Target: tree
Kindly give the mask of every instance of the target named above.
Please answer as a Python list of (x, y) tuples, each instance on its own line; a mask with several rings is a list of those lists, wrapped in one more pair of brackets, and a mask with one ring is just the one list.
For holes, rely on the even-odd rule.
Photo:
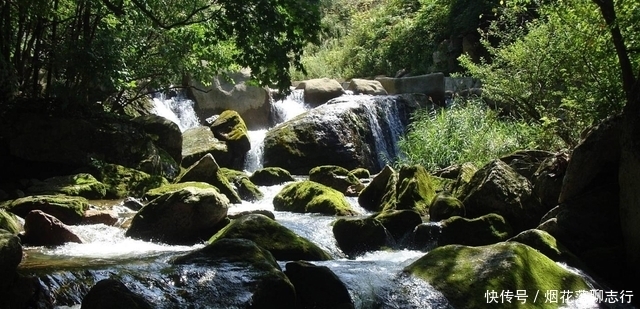
[(42, 98), (59, 108), (60, 101), (90, 103), (108, 100), (122, 104), (146, 93), (151, 88), (163, 87), (180, 82), (184, 73), (202, 79), (211, 78), (213, 74), (239, 67), (250, 67), (257, 83), (261, 85), (274, 85), (280, 89), (288, 90), (290, 66), (303, 71), (300, 59), (303, 46), (314, 41), (321, 26), (317, 0), (167, 0), (163, 1), (121, 0), (4, 0), (0, 6), (0, 83), (11, 85), (0, 90), (5, 101), (16, 98)]
[(626, 99), (626, 103), (623, 112), (623, 122), (621, 138), (621, 153), (619, 169), (620, 203), (620, 216), (622, 229), (626, 250), (627, 266), (634, 273), (629, 277), (635, 280), (640, 274), (640, 225), (638, 225), (640, 218), (640, 168), (640, 113), (640, 68), (634, 70), (629, 51), (639, 46), (627, 47), (619, 22), (617, 11), (613, 0), (592, 0), (598, 6), (611, 34), (611, 39), (616, 51), (619, 62), (619, 70)]

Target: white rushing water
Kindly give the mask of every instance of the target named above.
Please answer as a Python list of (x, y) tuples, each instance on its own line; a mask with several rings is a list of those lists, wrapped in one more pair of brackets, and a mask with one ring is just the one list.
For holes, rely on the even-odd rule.
[(182, 133), (186, 130), (200, 125), (200, 120), (197, 115), (194, 108), (194, 102), (185, 98), (175, 97), (167, 99), (163, 96), (156, 97), (158, 98), (153, 98), (153, 106), (152, 113), (168, 119), (177, 124)]
[[(309, 110), (308, 106), (305, 106), (303, 99), (303, 92), (300, 90), (295, 90), (285, 98), (272, 103), (272, 117), (276, 120), (276, 124), (289, 120)], [(254, 130), (248, 132), (251, 148), (247, 154), (244, 166), (244, 170), (248, 172), (253, 172), (263, 167), (263, 157), (264, 139), (268, 130), (264, 129), (262, 130)]]

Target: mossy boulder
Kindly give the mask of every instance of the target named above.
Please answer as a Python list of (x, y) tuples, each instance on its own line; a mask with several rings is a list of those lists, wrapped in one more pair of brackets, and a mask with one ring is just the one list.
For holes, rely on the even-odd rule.
[(578, 267), (583, 268), (584, 266), (575, 255), (568, 250), (564, 245), (557, 241), (555, 237), (544, 231), (536, 229), (531, 229), (522, 232), (515, 236), (508, 239), (510, 241), (518, 242), (529, 246), (537, 250), (551, 259), (557, 262), (564, 262), (574, 267)]
[(288, 171), (282, 168), (276, 167), (266, 167), (256, 171), (251, 175), (249, 179), (255, 184), (259, 186), (267, 186), (278, 185), (283, 183), (290, 182), (295, 180)]
[(318, 213), (328, 215), (334, 215), (343, 216), (356, 214), (343, 194), (331, 188), (315, 182), (307, 180), (293, 183), (287, 185), (274, 197), (273, 202), (275, 210), (296, 212), (301, 213)]
[(81, 173), (79, 174), (47, 178), (43, 181), (34, 180), (31, 186), (25, 191), (29, 195), (49, 195), (62, 194), (72, 196), (79, 196), (91, 199), (104, 199), (107, 193), (107, 186), (100, 182), (93, 176), (87, 173)]
[[(19, 237), (8, 231), (0, 228), (0, 279), (0, 294), (4, 294), (3, 292), (7, 290), (12, 284), (15, 278), (18, 276), (17, 269), (23, 257), (22, 250), (22, 245)], [(3, 300), (2, 303), (6, 303)]]
[(0, 229), (2, 229), (7, 231), (13, 234), (17, 234), (22, 230), (22, 226), (19, 221), (17, 217), (12, 213), (8, 212), (0, 207)]
[(228, 211), (229, 203), (228, 199), (213, 189), (201, 189), (194, 187), (186, 187), (186, 188), (160, 196), (145, 206), (134, 216), (130, 226), (126, 232), (126, 236), (147, 241), (157, 241), (170, 244), (193, 244), (207, 239), (220, 229), (220, 225), (223, 224)]
[(382, 171), (375, 176), (372, 180), (360, 193), (358, 197), (358, 202), (360, 206), (369, 211), (380, 212), (385, 208), (385, 205), (391, 202), (395, 199), (395, 188), (397, 181), (397, 174), (393, 168), (387, 165)]
[(449, 191), (455, 196), (460, 199), (464, 191), (466, 186), (467, 186), (478, 169), (475, 165), (469, 162), (467, 162), (460, 165), (458, 173), (456, 178)]
[(231, 164), (230, 168), (239, 169), (243, 167), (246, 154), (251, 148), (250, 141), (248, 135), (248, 130), (245, 123), (237, 111), (227, 110), (222, 112), (210, 126), (210, 128), (216, 138), (227, 143), (228, 148), (231, 154)]
[(57, 218), (65, 224), (77, 224), (81, 222), (85, 211), (89, 208), (89, 204), (88, 200), (82, 197), (75, 197), (60, 195), (40, 195), (36, 196), (30, 196), (9, 201), (4, 202), (0, 204), (0, 208), (4, 208), (8, 211), (20, 217), (25, 218), (27, 214), (33, 210), (40, 210)]
[(361, 96), (356, 98), (352, 97), (338, 98), (278, 125), (267, 132), (264, 141), (264, 166), (282, 167), (294, 174), (308, 174), (313, 167), (324, 165), (332, 165), (341, 166), (349, 170), (361, 167), (377, 173), (384, 167), (385, 163), (397, 156), (397, 148), (393, 141), (397, 139), (397, 135), (410, 121), (412, 112), (419, 107), (414, 100), (400, 96)]
[(221, 170), (211, 154), (207, 154), (191, 166), (180, 176), (176, 180), (177, 183), (188, 182), (203, 182), (208, 183), (214, 186), (223, 194), (228, 198), (231, 203), (241, 203), (241, 198)]
[(441, 232), (438, 239), (438, 245), (442, 246), (452, 244), (457, 244), (473, 246), (479, 246), (491, 244), (507, 240), (512, 234), (512, 230), (502, 217), (496, 214), (489, 214), (474, 219), (470, 219), (457, 216), (451, 217), (441, 222)]
[(402, 166), (398, 172), (398, 180), (396, 192), (397, 195), (394, 207), (396, 209), (409, 209), (414, 210), (421, 214), (428, 214), (428, 208), (436, 194), (434, 186), (431, 181), (430, 177), (431, 177), (424, 167), (420, 165), (414, 165), (412, 166)]
[(166, 151), (176, 162), (180, 163), (182, 159), (182, 133), (178, 125), (169, 119), (153, 114), (147, 114), (133, 119), (133, 121), (141, 125), (145, 133), (152, 138), (155, 144)]
[(397, 245), (408, 242), (406, 240), (410, 237), (415, 227), (422, 223), (422, 219), (420, 214), (413, 210), (394, 210), (390, 211), (384, 212), (374, 216), (378, 221), (380, 221), (392, 237)]
[(233, 185), (238, 195), (242, 200), (252, 202), (262, 199), (264, 195), (254, 183), (249, 179), (248, 175), (244, 172), (230, 169), (226, 168), (221, 168), (220, 170), (229, 183)]
[[(590, 291), (589, 286), (582, 277), (563, 268), (541, 253), (530, 247), (516, 242), (505, 242), (496, 244), (478, 247), (473, 247), (458, 245), (452, 245), (436, 248), (404, 269), (404, 272), (426, 281), (444, 295), (453, 307), (462, 309), (469, 308), (485, 308), (491, 305), (501, 308), (558, 308), (563, 306), (562, 302), (554, 303), (545, 302), (545, 297), (533, 297), (538, 294), (553, 290), (560, 291), (570, 291), (574, 293), (581, 290)], [(526, 302), (516, 301), (511, 303), (501, 302), (497, 304), (488, 304), (486, 294), (496, 292), (499, 298), (500, 292), (507, 291), (515, 292), (518, 290), (526, 291), (527, 298)]]
[[(250, 300), (251, 304), (247, 304), (246, 308), (296, 308), (296, 290), (288, 278), (282, 271), (276, 260), (270, 252), (250, 240), (238, 238), (239, 239), (221, 239), (209, 244), (203, 248), (194, 251), (174, 259), (172, 263), (178, 265), (193, 264), (210, 266), (214, 268), (221, 264), (230, 264), (242, 270), (242, 286), (236, 289), (230, 288), (216, 287), (217, 295), (231, 299), (240, 299), (233, 294), (242, 293), (251, 293)], [(193, 303), (209, 303), (207, 299), (211, 295), (207, 293), (195, 293), (189, 300)], [(230, 267), (224, 267), (216, 271), (218, 275), (225, 276), (225, 272), (231, 272)], [(215, 278), (212, 285), (216, 283)]]
[(500, 158), (500, 160), (504, 162), (508, 165), (515, 171), (529, 180), (532, 181), (535, 173), (539, 168), (540, 164), (547, 159), (554, 157), (554, 153), (548, 151), (538, 150), (520, 150), (506, 156)]
[(146, 192), (151, 189), (160, 187), (169, 183), (164, 177), (157, 175), (152, 175), (138, 170), (115, 164), (103, 164), (96, 168), (97, 169), (96, 173), (99, 180), (107, 186), (106, 197), (116, 199), (132, 196), (140, 197)]
[(181, 183), (169, 184), (156, 188), (149, 190), (144, 194), (143, 199), (150, 201), (161, 196), (175, 192), (190, 187), (194, 187), (200, 189), (213, 189), (219, 192), (218, 188), (210, 184), (203, 182), (183, 182)]
[(494, 160), (475, 173), (462, 196), (461, 200), (465, 206), (467, 217), (477, 217), (491, 213), (500, 214), (517, 232), (536, 227), (547, 210), (541, 204), (539, 200), (533, 193), (533, 185), (526, 178), (515, 171), (501, 160)]
[(448, 194), (440, 193), (433, 199), (429, 208), (429, 220), (435, 222), (444, 220), (449, 218), (453, 216), (459, 216), (464, 217), (466, 213), (464, 205), (461, 201), (454, 197)]
[(348, 188), (351, 186), (361, 185), (359, 179), (352, 174), (351, 175), (347, 169), (338, 166), (328, 165), (315, 167), (309, 171), (309, 180), (319, 183), (332, 188), (342, 193), (346, 193)]
[(380, 221), (372, 217), (362, 219), (350, 219), (342, 218), (335, 221), (332, 229), (334, 236), (340, 249), (348, 256), (353, 258), (369, 251), (381, 250), (389, 245), (386, 229)]
[[(170, 180), (175, 179), (179, 175), (180, 171), (180, 166), (173, 158), (168, 152), (161, 148), (158, 148), (150, 152), (135, 168), (149, 174), (156, 175), (160, 175)], [(154, 144), (150, 143), (146, 146), (149, 148), (153, 147)]]
[(182, 161), (181, 165), (188, 168), (207, 154), (211, 154), (220, 165), (226, 167), (231, 167), (232, 155), (228, 148), (226, 143), (215, 138), (210, 128), (203, 126), (189, 129), (182, 133)]
[(349, 170), (349, 174), (351, 174), (357, 178), (360, 179), (370, 178), (371, 176), (371, 175), (368, 169), (362, 168), (357, 168), (350, 171)]
[(345, 309), (353, 309), (354, 305), (346, 285), (341, 281), (335, 273), (325, 266), (317, 266), (304, 261), (287, 262), (285, 273), (295, 287), (298, 304), (298, 308), (322, 308)]
[(231, 221), (232, 222), (210, 238), (209, 244), (221, 239), (233, 239), (242, 238), (250, 240), (254, 242), (259, 246), (270, 251), (276, 259), (281, 261), (302, 260), (313, 261), (332, 260), (329, 254), (309, 240), (298, 235), (292, 231), (273, 220), (265, 216), (257, 214), (250, 214)]
[(151, 309), (155, 307), (143, 297), (135, 293), (128, 288), (120, 281), (113, 279), (103, 279), (95, 284), (89, 291), (82, 300), (81, 309), (96, 309), (119, 308), (142, 309)]

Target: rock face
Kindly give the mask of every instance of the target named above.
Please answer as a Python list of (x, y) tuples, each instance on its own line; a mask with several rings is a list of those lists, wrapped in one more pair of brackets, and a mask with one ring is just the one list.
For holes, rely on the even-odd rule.
[(39, 210), (33, 210), (26, 215), (24, 228), (25, 232), (22, 238), (23, 243), (34, 246), (55, 246), (62, 245), (68, 242), (82, 243), (82, 240), (58, 219)]
[(494, 214), (488, 214), (477, 218), (469, 219), (456, 216), (447, 219), (441, 222), (441, 231), (437, 242), (439, 246), (454, 244), (458, 244), (472, 246), (479, 246), (492, 244), (507, 240), (512, 234), (512, 229), (501, 216)]
[(0, 208), (4, 208), (20, 217), (25, 218), (27, 214), (33, 210), (39, 210), (55, 217), (59, 220), (66, 224), (77, 224), (82, 221), (85, 211), (90, 207), (87, 199), (80, 197), (72, 197), (60, 195), (43, 195), (41, 196), (30, 196), (2, 203)]
[[(583, 278), (561, 267), (544, 255), (528, 246), (513, 242), (508, 242), (479, 247), (472, 247), (453, 245), (436, 248), (404, 269), (405, 272), (426, 281), (442, 293), (455, 308), (484, 308), (491, 305), (487, 301), (493, 299), (484, 295), (492, 296), (491, 292), (496, 292), (499, 299), (501, 291), (512, 291), (514, 295), (514, 303), (508, 308), (560, 308), (563, 304), (545, 302), (545, 297), (533, 297), (542, 291), (556, 290), (561, 291), (577, 291), (590, 289)], [(526, 302), (516, 301), (515, 294), (517, 290), (526, 291)], [(481, 295), (477, 297), (470, 297), (470, 295)], [(504, 307), (498, 302), (497, 306)], [(502, 304), (507, 307), (506, 303)]]
[(0, 228), (13, 234), (18, 234), (22, 229), (21, 225), (18, 220), (16, 216), (12, 213), (8, 212), (3, 209), (0, 208)]
[(202, 158), (191, 166), (176, 180), (178, 183), (189, 182), (202, 182), (210, 184), (217, 188), (219, 192), (225, 195), (231, 203), (240, 203), (241, 201), (239, 196), (220, 169), (215, 160), (211, 154), (207, 154)]
[(380, 171), (387, 162), (394, 159), (398, 154), (397, 141), (410, 121), (411, 112), (426, 104), (418, 95), (409, 95), (405, 96), (347, 96), (332, 100), (330, 104), (323, 105), (286, 122), (280, 124), (267, 132), (264, 142), (264, 166), (284, 168), (294, 174), (307, 174), (312, 168), (322, 165), (336, 165), (350, 170), (362, 167), (374, 172)]
[(419, 165), (415, 165), (411, 166), (402, 166), (398, 173), (398, 181), (396, 189), (396, 200), (394, 204), (394, 209), (409, 209), (414, 210), (421, 214), (425, 214), (428, 213), (428, 208), (435, 196), (435, 189), (430, 178), (431, 177), (424, 167)]
[(379, 81), (375, 80), (356, 79), (352, 79), (349, 84), (347, 90), (351, 91), (355, 94), (380, 95), (387, 95), (387, 92)]
[(361, 185), (359, 179), (352, 174), (350, 174), (348, 170), (338, 166), (320, 166), (314, 168), (310, 170), (309, 175), (309, 180), (319, 183), (332, 188), (344, 194), (350, 186), (354, 186)]
[(473, 218), (492, 213), (500, 214), (516, 232), (536, 227), (546, 211), (537, 198), (533, 193), (533, 185), (525, 178), (516, 172), (505, 163), (499, 160), (494, 160), (476, 172), (461, 195), (461, 199), (466, 209), (467, 217)]
[(153, 307), (147, 300), (131, 291), (121, 282), (114, 279), (103, 279), (95, 284), (82, 300), (81, 309), (97, 309), (120, 308), (143, 309), (152, 309)]
[(207, 127), (197, 127), (186, 130), (183, 134), (182, 157), (182, 166), (186, 167), (190, 166), (203, 157), (208, 154), (211, 154), (220, 165), (226, 167), (230, 167), (232, 160), (231, 154), (226, 143), (215, 138), (212, 131)]
[(218, 114), (226, 110), (233, 110), (239, 113), (241, 117), (245, 120), (247, 127), (251, 130), (263, 129), (269, 127), (271, 123), (271, 106), (268, 91), (263, 88), (247, 84), (250, 79), (251, 70), (245, 69), (238, 72), (228, 74), (228, 78), (222, 75), (214, 77), (210, 86), (205, 86), (196, 80), (188, 78), (187, 82), (191, 87), (188, 94), (196, 103), (197, 107), (196, 111), (200, 119), (205, 119)]
[(155, 144), (166, 151), (177, 163), (180, 163), (182, 158), (182, 134), (178, 125), (172, 121), (163, 117), (153, 114), (149, 114), (144, 116), (136, 117), (133, 121), (140, 124), (145, 132), (149, 135), (153, 137)]
[(104, 164), (96, 168), (97, 169), (96, 173), (98, 178), (103, 184), (107, 186), (107, 193), (105, 197), (115, 199), (131, 196), (140, 196), (149, 190), (155, 188), (168, 184), (167, 180), (161, 176), (157, 175), (151, 175), (147, 173), (130, 168), (125, 167), (121, 165), (111, 164)]
[(331, 99), (338, 97), (344, 94), (344, 90), (339, 82), (335, 80), (326, 78), (321, 78), (319, 79), (313, 79), (305, 81), (299, 84), (297, 88), (304, 90), (304, 102), (310, 106), (315, 107), (325, 103)]
[(422, 223), (422, 219), (419, 213), (413, 210), (396, 210), (392, 211), (383, 212), (375, 216), (374, 218), (381, 222), (393, 239), (396, 245), (406, 243), (406, 241), (413, 231), (415, 227)]
[(246, 155), (251, 147), (248, 135), (248, 130), (243, 120), (237, 112), (228, 110), (221, 113), (215, 121), (210, 126), (213, 133), (216, 138), (226, 143), (231, 156), (231, 168), (240, 170), (243, 167)]
[[(246, 308), (296, 308), (296, 290), (289, 279), (285, 275), (271, 253), (250, 240), (244, 239), (220, 239), (202, 248), (175, 259), (172, 263), (177, 265), (192, 264), (209, 265), (214, 268), (222, 263), (231, 264), (248, 274), (242, 276), (242, 285), (234, 288), (241, 290), (236, 292), (244, 294), (248, 293), (252, 294), (249, 300), (250, 304), (246, 304)], [(195, 293), (190, 297), (191, 303), (207, 303), (206, 298), (210, 297), (210, 293)], [(234, 292), (232, 286), (228, 286), (222, 289), (216, 289), (216, 293), (222, 298), (227, 298), (225, 294)], [(225, 277), (224, 270), (217, 271)], [(233, 295), (228, 300), (233, 303)]]
[(225, 168), (221, 168), (220, 171), (226, 179), (236, 190), (239, 197), (244, 201), (248, 201), (253, 202), (262, 199), (264, 195), (262, 193), (256, 185), (249, 179), (248, 175), (244, 172), (229, 169)]
[(353, 302), (347, 288), (341, 280), (326, 266), (317, 266), (307, 262), (301, 261), (287, 263), (285, 273), (295, 288), (298, 301), (298, 308), (323, 308), (350, 309), (354, 308)]
[(397, 182), (397, 174), (393, 168), (387, 165), (381, 172), (376, 175), (368, 185), (359, 193), (358, 200), (359, 205), (367, 210), (376, 212), (383, 211), (384, 205), (394, 198), (395, 192), (395, 186)]
[(339, 219), (334, 222), (333, 227), (333, 233), (340, 249), (348, 256), (352, 258), (363, 253), (380, 249), (388, 244), (387, 230), (379, 220), (370, 217), (363, 219)]
[(100, 182), (93, 176), (90, 174), (82, 173), (80, 174), (54, 177), (46, 179), (43, 181), (36, 181), (26, 190), (28, 195), (35, 195), (62, 194), (72, 196), (79, 196), (91, 199), (102, 199), (106, 197), (107, 191), (107, 186)]
[(200, 189), (193, 187), (188, 187), (181, 190), (164, 195), (154, 200), (141, 209), (134, 217), (129, 228), (125, 234), (130, 237), (150, 241), (156, 241), (171, 244), (192, 244), (207, 239), (217, 231), (226, 216), (229, 205), (228, 199), (212, 189)]
[(282, 184), (282, 183), (294, 181), (294, 179), (288, 171), (284, 169), (277, 167), (267, 167), (258, 170), (253, 173), (249, 179), (255, 184), (261, 186), (269, 186)]
[(432, 201), (429, 207), (429, 220), (435, 222), (447, 219), (453, 216), (459, 216), (464, 217), (466, 213), (464, 205), (461, 201), (454, 197), (450, 195), (446, 194), (438, 194)]
[(425, 75), (397, 78), (379, 77), (375, 80), (380, 82), (386, 91), (390, 94), (417, 93), (421, 93), (431, 97), (434, 103), (439, 104), (444, 103), (445, 93), (445, 88), (444, 75), (441, 73), (434, 73)]
[(302, 181), (293, 183), (287, 185), (274, 197), (273, 202), (275, 210), (282, 211), (288, 211), (302, 213), (318, 213), (328, 215), (336, 215), (340, 216), (355, 215), (356, 213), (345, 198), (343, 194), (336, 190), (316, 182), (310, 181)]
[(287, 261), (296, 260), (305, 260), (309, 261), (326, 260), (331, 260), (329, 254), (310, 241), (296, 234), (290, 230), (269, 218), (265, 216), (257, 214), (250, 214), (234, 220), (228, 225), (209, 239), (210, 243), (223, 239), (236, 239), (241, 238), (251, 240), (261, 247), (268, 250), (278, 260), (283, 260)]
[[(18, 276), (17, 269), (22, 259), (22, 247), (20, 239), (15, 235), (5, 230), (0, 228), (0, 276), (4, 280), (0, 280), (0, 295), (11, 286), (15, 278)], [(7, 300), (1, 300), (0, 304), (6, 304)]]
[(24, 114), (11, 118), (11, 123), (4, 123), (0, 129), (6, 138), (6, 144), (12, 157), (18, 160), (11, 169), (23, 169), (15, 173), (37, 175), (50, 174), (46, 177), (69, 174), (74, 169), (90, 166), (93, 160), (117, 164), (134, 168), (146, 169), (150, 172), (172, 178), (177, 175), (178, 165), (175, 161), (167, 152), (154, 142), (152, 137), (145, 133), (141, 125), (132, 121), (113, 118), (108, 118), (92, 121), (81, 119), (53, 118), (45, 115)]

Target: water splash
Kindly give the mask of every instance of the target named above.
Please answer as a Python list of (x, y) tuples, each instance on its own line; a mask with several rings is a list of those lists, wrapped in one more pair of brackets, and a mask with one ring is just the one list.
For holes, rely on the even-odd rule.
[(289, 120), (301, 114), (302, 114), (311, 108), (304, 103), (304, 91), (300, 89), (296, 89), (291, 92), (286, 98), (277, 101), (272, 104), (272, 110), (273, 118), (275, 121), (275, 125)]
[(200, 121), (194, 109), (194, 102), (190, 100), (178, 97), (167, 99), (163, 96), (153, 98), (153, 106), (152, 113), (168, 119), (177, 124), (182, 132), (194, 127), (200, 126)]
[(249, 141), (250, 139), (251, 148), (247, 154), (244, 165), (244, 170), (250, 173), (254, 172), (259, 169), (263, 167), (263, 155), (264, 141), (267, 131), (266, 129), (260, 130), (248, 131)]

